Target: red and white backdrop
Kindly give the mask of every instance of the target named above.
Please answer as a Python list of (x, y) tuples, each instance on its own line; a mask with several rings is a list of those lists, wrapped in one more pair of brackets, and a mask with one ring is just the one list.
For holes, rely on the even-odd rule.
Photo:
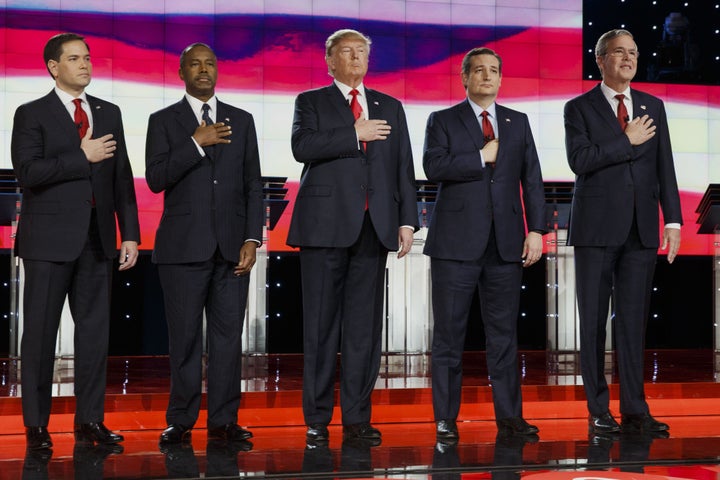
[[(366, 85), (400, 98), (406, 107), (418, 179), (424, 178), (421, 159), (425, 123), (430, 112), (456, 103), (465, 97), (459, 74), (461, 58), (471, 47), (490, 46), (503, 57), (503, 81), (498, 102), (529, 114), (546, 180), (573, 181), (564, 150), (563, 105), (569, 99), (593, 87), (598, 80), (583, 79), (583, 12), (582, 0), (308, 0), (176, 0), (161, 2), (141, 0), (6, 0), (0, 10), (0, 100), (3, 147), (0, 153), (0, 168), (11, 168), (10, 135), (15, 107), (49, 92), (53, 85), (41, 57), (45, 41), (57, 32), (71, 31), (84, 35), (90, 45), (94, 71), (88, 92), (117, 103), (122, 109), (141, 213), (142, 248), (151, 250), (162, 207), (162, 196), (150, 193), (144, 179), (144, 153), (147, 118), (153, 112), (181, 98), (184, 85), (178, 77), (179, 55), (184, 47), (199, 40), (214, 47), (219, 61), (218, 97), (253, 113), (258, 131), (263, 175), (287, 177), (290, 203), (274, 231), (269, 233), (269, 250), (286, 250), (285, 237), (302, 166), (291, 157), (290, 140), (294, 97), (301, 91), (326, 85), (331, 81), (324, 60), (324, 39), (338, 28), (355, 28), (370, 36), (373, 41)], [(712, 255), (712, 239), (697, 233), (695, 208), (707, 185), (720, 180), (720, 86), (637, 83), (633, 86), (654, 93), (666, 102), (685, 219), (681, 254)], [(10, 248), (10, 235), (7, 226), (0, 240), (0, 248)]]

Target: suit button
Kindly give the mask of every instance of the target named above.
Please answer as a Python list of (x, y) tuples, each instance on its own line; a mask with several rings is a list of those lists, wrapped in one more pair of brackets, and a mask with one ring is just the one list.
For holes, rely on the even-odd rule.
[(213, 180), (213, 184), (216, 185), (219, 183), (217, 180)]

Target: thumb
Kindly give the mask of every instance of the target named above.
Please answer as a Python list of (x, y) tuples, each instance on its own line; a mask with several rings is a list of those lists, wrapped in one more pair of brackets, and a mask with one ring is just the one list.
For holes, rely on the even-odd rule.
[(93, 130), (92, 126), (89, 126), (84, 137), (83, 136), (83, 140), (88, 139), (86, 140), (90, 140), (92, 136), (92, 132)]

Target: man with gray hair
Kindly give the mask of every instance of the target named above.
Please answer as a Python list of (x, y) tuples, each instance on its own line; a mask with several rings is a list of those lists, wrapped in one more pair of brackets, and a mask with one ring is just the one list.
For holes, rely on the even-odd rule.
[[(644, 340), (650, 302), (650, 295), (658, 248), (659, 204), (665, 221), (662, 249), (668, 248), (667, 259), (672, 264), (680, 245), (681, 208), (664, 105), (660, 99), (629, 87), (637, 69), (638, 49), (630, 31), (618, 29), (603, 33), (595, 48), (596, 61), (603, 79), (595, 88), (566, 103), (564, 114), (568, 163), (576, 176), (567, 244), (574, 246), (577, 294), (580, 322), (580, 362), (589, 413), (589, 433), (596, 434), (619, 432), (665, 432), (669, 426), (651, 417), (645, 397), (643, 382)], [(609, 411), (609, 390), (604, 371), (606, 327), (611, 294), (613, 298), (613, 325), (620, 384), (620, 410), (623, 424), (619, 425)]]
[(411, 248), (414, 231), (418, 224), (414, 169), (404, 109), (398, 100), (363, 86), (363, 80), (368, 69), (370, 39), (355, 30), (346, 29), (335, 32), (327, 38), (325, 59), (334, 83), (325, 87), (301, 93), (296, 99), (291, 141), (294, 158), (303, 165), (301, 183), (294, 208), (287, 243), (300, 249), (301, 274), (303, 302), (304, 354), (303, 406), (308, 444), (327, 444), (334, 405), (334, 388), (338, 346), (341, 352), (340, 397), (344, 438), (378, 445), (382, 434), (371, 425), (371, 395), (380, 368), (385, 267), (388, 251), (399, 250), (398, 257), (403, 257)]

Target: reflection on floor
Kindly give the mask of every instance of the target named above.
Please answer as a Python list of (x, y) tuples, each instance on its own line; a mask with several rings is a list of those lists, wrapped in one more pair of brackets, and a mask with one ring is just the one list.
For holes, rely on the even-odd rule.
[[(541, 429), (538, 438), (498, 436), (493, 419), (490, 390), (482, 352), (465, 355), (464, 399), (459, 420), (460, 441), (456, 446), (435, 443), (429, 380), (429, 357), (425, 355), (387, 355), (374, 397), (373, 423), (384, 432), (380, 446), (342, 441), (341, 425), (331, 424), (329, 446), (306, 447), (301, 406), (302, 357), (298, 355), (262, 355), (248, 357), (243, 371), (244, 393), (239, 422), (254, 432), (253, 440), (232, 445), (208, 440), (201, 416), (189, 444), (160, 450), (157, 442), (164, 420), (169, 382), (167, 357), (110, 358), (106, 407), (106, 425), (124, 434), (126, 441), (116, 448), (75, 444), (73, 437), (72, 361), (59, 360), (50, 428), (54, 444), (53, 450), (26, 453), (21, 414), (18, 361), (0, 360), (0, 478), (119, 478), (123, 479), (241, 477), (268, 478), (515, 479), (547, 480), (584, 479), (720, 479), (720, 389), (715, 370), (718, 359), (712, 351), (664, 351), (648, 352), (646, 363), (646, 390), (653, 415), (672, 426), (668, 437), (635, 435), (589, 436), (576, 355), (522, 352), (524, 415)], [(616, 377), (610, 369), (611, 397), (618, 399)], [(616, 400), (610, 406), (617, 413)]]

